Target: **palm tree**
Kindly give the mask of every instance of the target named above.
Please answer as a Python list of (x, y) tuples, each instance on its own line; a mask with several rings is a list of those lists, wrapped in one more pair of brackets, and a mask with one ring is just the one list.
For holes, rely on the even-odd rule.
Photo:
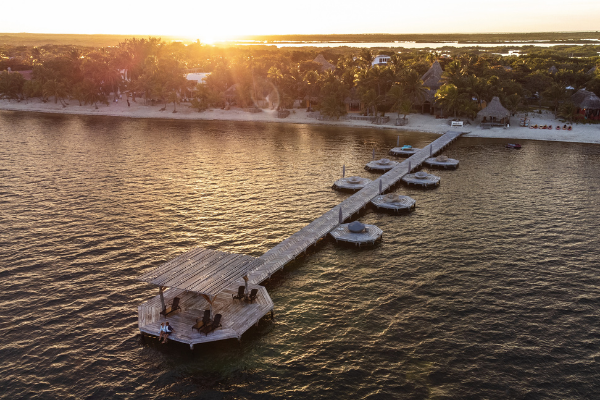
[(405, 70), (400, 79), (400, 84), (408, 100), (409, 100), (415, 104), (421, 104), (426, 99), (429, 88), (424, 86), (423, 82), (418, 72), (412, 69), (408, 69), (410, 70)]
[(362, 89), (364, 90), (360, 90), (359, 96), (360, 96), (363, 103), (368, 111), (371, 107), (373, 110), (373, 116), (377, 116), (377, 107), (380, 101), (380, 97), (377, 94), (374, 89), (370, 89), (366, 90)]
[(457, 87), (454, 84), (448, 83), (441, 86), (438, 90), (435, 95), (436, 101), (444, 108), (449, 111), (454, 111), (454, 117), (456, 118), (458, 110), (464, 106), (466, 99), (464, 93), (460, 93)]
[(391, 111), (395, 111), (399, 115), (397, 116), (398, 120), (402, 108), (402, 104), (406, 97), (402, 88), (398, 85), (393, 85), (387, 94), (387, 98), (391, 104)]
[(44, 97), (54, 96), (55, 104), (60, 100), (62, 105), (66, 105), (62, 101), (66, 96), (66, 89), (65, 85), (61, 82), (55, 79), (49, 80), (43, 85), (42, 89)]
[(561, 85), (557, 83), (552, 83), (542, 94), (544, 98), (553, 103), (555, 115), (557, 114), (560, 101), (566, 98), (566, 92), (565, 88)]

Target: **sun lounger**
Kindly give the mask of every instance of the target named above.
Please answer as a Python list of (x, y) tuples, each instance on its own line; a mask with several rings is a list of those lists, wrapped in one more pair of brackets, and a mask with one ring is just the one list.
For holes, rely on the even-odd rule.
[(235, 299), (243, 299), (245, 295), (245, 286), (239, 286), (237, 295), (233, 295), (232, 293), (232, 298)]
[(201, 330), (206, 336), (211, 332), (218, 328), (218, 327), (222, 326), (220, 322), (222, 317), (221, 314), (216, 314), (214, 320), (209, 324), (204, 326)]
[(181, 310), (180, 306), (179, 305), (179, 301), (180, 301), (179, 297), (175, 297), (174, 296), (172, 305), (161, 312), (162, 315), (166, 316), (171, 313), (177, 310)]
[(463, 121), (451, 121), (451, 127), (463, 127)]
[(196, 319), (196, 324), (192, 326), (192, 330), (196, 329), (199, 333), (201, 328), (210, 324), (211, 323), (210, 314), (210, 310), (205, 310), (202, 320), (198, 319)]
[(246, 301), (253, 302), (257, 297), (258, 289), (252, 289), (248, 297), (247, 297)]

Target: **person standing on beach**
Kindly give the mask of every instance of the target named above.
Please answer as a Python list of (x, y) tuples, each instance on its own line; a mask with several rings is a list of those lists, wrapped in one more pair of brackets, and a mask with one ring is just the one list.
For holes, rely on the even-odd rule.
[(130, 103), (128, 97), (127, 99), (127, 103), (128, 107), (130, 107)]

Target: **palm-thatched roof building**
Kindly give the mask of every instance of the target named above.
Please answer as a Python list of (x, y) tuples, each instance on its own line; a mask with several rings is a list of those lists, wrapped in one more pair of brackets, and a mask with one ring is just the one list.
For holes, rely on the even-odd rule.
[(600, 120), (600, 99), (594, 92), (588, 91), (584, 88), (579, 90), (571, 96), (571, 100), (575, 105), (578, 108), (577, 113), (581, 115), (587, 119)]
[(436, 60), (432, 65), (428, 71), (421, 77), (424, 86), (429, 88), (426, 94), (423, 104), (421, 104), (423, 114), (424, 113), (434, 113), (435, 97), (436, 92), (443, 85), (442, 78), (443, 70), (439, 62)]
[(478, 112), (477, 116), (482, 119), (482, 124), (488, 123), (503, 125), (505, 126), (509, 123), (510, 111), (503, 106), (502, 105), (498, 97), (495, 95), (488, 105), (483, 109)]
[(354, 87), (349, 91), (349, 95), (343, 100), (346, 106), (346, 111), (349, 113), (359, 113), (364, 111), (364, 106), (357, 92), (356, 87)]
[(336, 66), (326, 60), (322, 54), (320, 54), (312, 61), (321, 65), (321, 70), (322, 72), (327, 71), (327, 70), (332, 71), (336, 69)]

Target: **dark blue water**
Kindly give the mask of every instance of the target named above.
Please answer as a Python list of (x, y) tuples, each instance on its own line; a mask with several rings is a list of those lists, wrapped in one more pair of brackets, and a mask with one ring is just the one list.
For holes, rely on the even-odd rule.
[[(277, 124), (135, 120), (0, 112), (0, 321), (5, 335), (0, 345), (2, 398), (213, 398), (217, 399), (334, 398), (594, 399), (600, 397), (599, 297), (600, 145), (525, 141), (521, 150), (504, 149), (505, 141), (461, 138), (444, 153), (461, 161), (457, 171), (440, 171), (441, 187), (427, 191), (399, 188), (418, 202), (415, 213), (397, 216), (369, 211), (359, 219), (384, 229), (383, 243), (371, 250), (340, 248), (328, 243), (265, 283), (275, 303), (276, 321), (266, 319), (243, 336), (241, 344), (234, 340), (198, 346), (191, 352), (188, 346), (141, 338), (137, 326), (137, 306), (157, 294), (157, 288), (135, 280), (141, 274), (195, 245), (258, 256), (348, 196), (329, 189), (346, 163), (347, 174), (376, 177), (363, 170), (374, 146), (380, 157), (396, 144), (396, 133), (384, 130)], [(400, 142), (419, 147), (431, 142), (436, 135), (403, 132)]]

